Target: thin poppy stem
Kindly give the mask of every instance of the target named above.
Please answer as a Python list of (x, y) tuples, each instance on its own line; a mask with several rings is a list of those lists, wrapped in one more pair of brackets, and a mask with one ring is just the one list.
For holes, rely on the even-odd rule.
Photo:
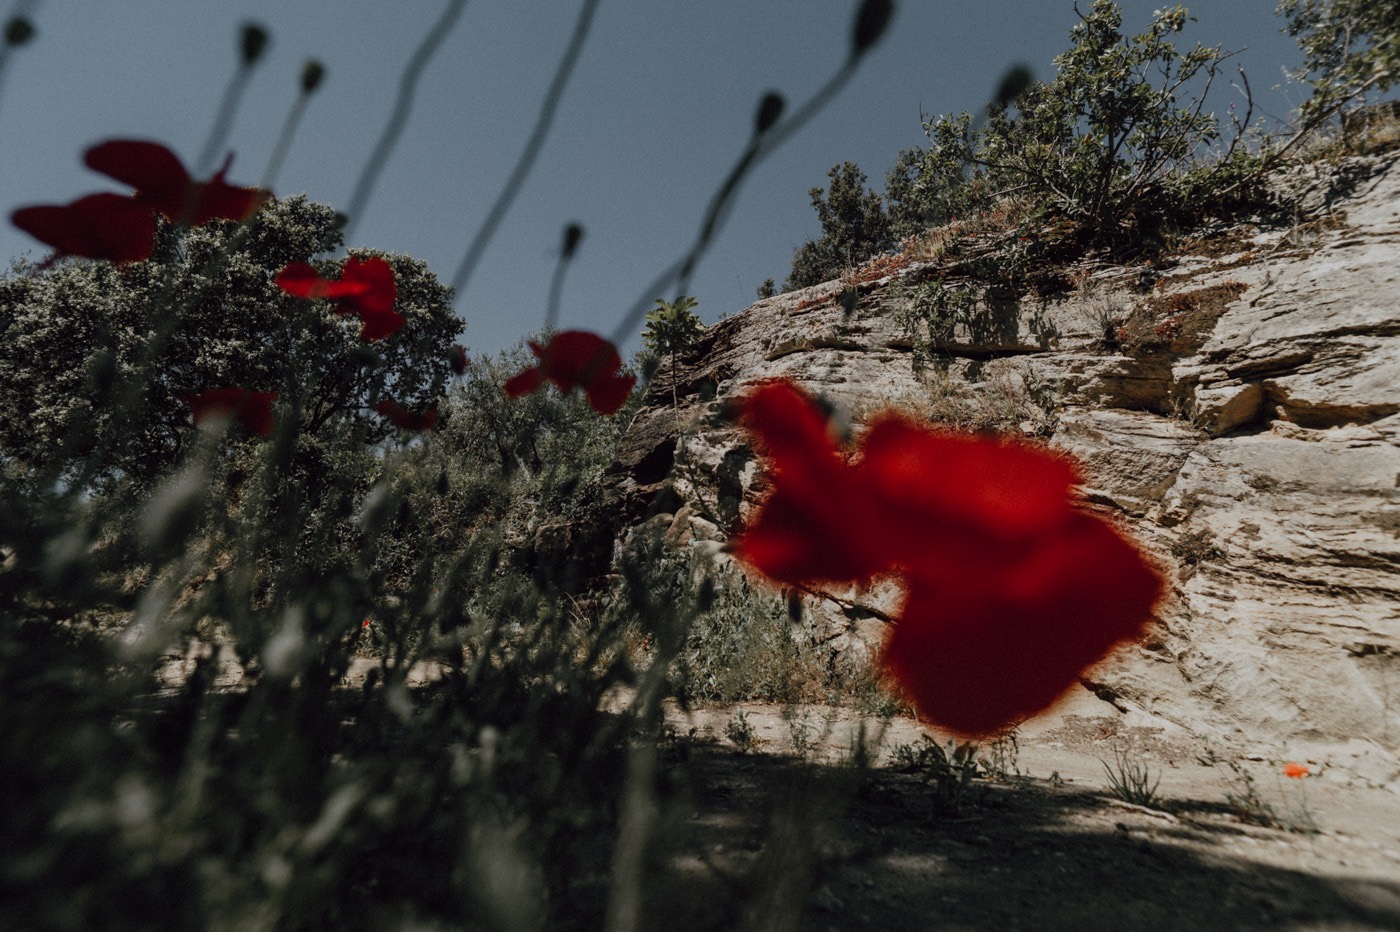
[(576, 223), (570, 223), (565, 229), (559, 259), (550, 283), (543, 333), (550, 334), (554, 331), (560, 312), (564, 276), (571, 261), (575, 254), (584, 235), (584, 228)]
[(226, 142), (232, 127), (233, 118), (251, 76), (252, 66), (241, 64), (226, 89), (210, 134), (196, 162), (195, 176), (201, 178), (210, 173), (217, 155)]
[(271, 189), (288, 151), (293, 138), (306, 109), (311, 93), (303, 91), (299, 93), (288, 114), (259, 186), (265, 189)]
[(568, 45), (546, 93), (534, 126), (523, 151), (504, 187), (491, 207), (452, 279), (451, 286), (459, 299), (494, 234), (509, 210), (533, 167), (557, 112), (558, 106), (584, 45), (600, 0), (585, 0)]
[(571, 256), (561, 255), (550, 282), (547, 304), (546, 316), (542, 333), (546, 335), (550, 334), (555, 330), (560, 313), (564, 277), (571, 260)]
[(344, 237), (347, 243), (354, 228), (360, 219), (374, 187), (398, 140), (407, 121), (419, 81), (426, 67), (454, 26), (466, 4), (466, 0), (450, 0), (442, 15), (429, 31), (407, 64), (400, 80), (398, 95), (388, 121), (357, 183), (346, 211), (349, 219), (344, 230)]
[(226, 143), (239, 105), (245, 92), (254, 69), (262, 57), (269, 40), (268, 33), (260, 24), (248, 22), (243, 25), (240, 37), (239, 64), (226, 89), (208, 138), (195, 164), (195, 176), (201, 178), (208, 174)]
[(729, 214), (733, 199), (745, 177), (765, 158), (815, 116), (839, 92), (855, 73), (860, 58), (852, 56), (812, 97), (789, 118), (778, 123), (764, 133), (754, 135), (709, 203), (697, 237), (688, 251), (654, 280), (631, 307), (614, 332), (612, 342), (619, 345), (626, 340), (644, 317), (656, 296), (675, 283), (678, 296), (687, 292), (695, 269)]

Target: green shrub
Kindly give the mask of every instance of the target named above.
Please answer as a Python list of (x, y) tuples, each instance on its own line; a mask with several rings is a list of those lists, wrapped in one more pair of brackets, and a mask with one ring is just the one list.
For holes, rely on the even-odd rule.
[(1395, 0), (1282, 0), (1277, 10), (1286, 17), (1289, 34), (1296, 37), (1305, 57), (1303, 73), (1313, 87), (1313, 96), (1303, 106), (1304, 119), (1320, 117), (1367, 92), (1384, 93), (1400, 78), (1400, 3)]
[(830, 281), (874, 255), (892, 248), (896, 242), (880, 196), (876, 191), (865, 189), (866, 177), (855, 163), (845, 162), (828, 170), (829, 183), (827, 191), (815, 186), (809, 192), (822, 229), (822, 235), (802, 245), (794, 257), (792, 268), (783, 286), (786, 292)]
[(387, 340), (364, 345), (352, 321), (336, 316), (326, 303), (289, 298), (272, 280), (288, 261), (301, 261), (340, 247), (340, 235), (333, 210), (298, 197), (268, 203), (245, 228), (221, 221), (196, 229), (163, 228), (153, 260), (121, 267), (72, 259), (45, 271), (20, 269), (0, 281), (0, 442), (8, 462), (40, 475), (74, 477), (80, 463), (90, 479), (130, 478), (147, 483), (179, 462), (190, 452), (189, 408), (178, 396), (220, 385), (281, 392), (281, 410), (298, 415), (303, 433), (319, 437), (343, 428), (356, 432), (362, 444), (390, 437), (394, 429), (369, 409), (381, 394), (391, 391), (395, 400), (414, 410), (434, 404), (444, 391), (449, 369), (445, 349), (464, 327), (450, 308), (449, 294), (422, 262), (405, 256), (389, 256), (398, 284), (397, 310), (409, 319), (405, 328)]
[(1071, 47), (1055, 59), (1056, 74), (1048, 83), (1032, 82), (1011, 101), (993, 106), (985, 123), (977, 126), (968, 114), (935, 118), (924, 125), (931, 144), (919, 159), (903, 154), (894, 172), (901, 219), (920, 217), (936, 220), (991, 206), (1001, 197), (1026, 197), (1044, 211), (1045, 219), (1072, 221), (1092, 239), (1112, 239), (1131, 229), (1141, 231), (1212, 208), (1211, 195), (1233, 184), (1253, 161), (1235, 145), (1213, 162), (1202, 160), (1222, 136), (1215, 116), (1204, 110), (1205, 95), (1228, 55), (1219, 48), (1198, 45), (1181, 53), (1172, 39), (1187, 23), (1187, 10), (1179, 5), (1158, 11), (1145, 32), (1125, 38), (1120, 8), (1111, 0), (1097, 0), (1070, 33)]

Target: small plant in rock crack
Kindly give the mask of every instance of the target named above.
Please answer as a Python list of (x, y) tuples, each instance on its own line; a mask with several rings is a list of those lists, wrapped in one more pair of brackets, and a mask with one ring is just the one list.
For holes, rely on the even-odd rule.
[(740, 752), (746, 753), (757, 748), (760, 743), (760, 739), (754, 726), (748, 719), (745, 710), (739, 710), (731, 721), (727, 723), (724, 730), (725, 736)]
[(1151, 772), (1145, 763), (1130, 756), (1129, 752), (1119, 748), (1114, 751), (1114, 764), (1102, 761), (1112, 792), (1119, 800), (1135, 805), (1159, 808), (1156, 794), (1160, 781), (1160, 773), (1154, 780)]
[(979, 772), (978, 746), (970, 742), (959, 743), (951, 738), (944, 746), (925, 734), (917, 745), (905, 744), (897, 745), (892, 748), (893, 765), (896, 770), (920, 775), (925, 782), (933, 785), (939, 806), (953, 812), (960, 811), (967, 799), (967, 789)]
[(959, 325), (972, 328), (981, 290), (972, 284), (946, 285), (942, 280), (933, 280), (919, 285), (910, 292), (908, 303), (898, 313), (897, 319), (912, 342), (915, 366), (922, 366), (941, 347), (953, 342)]

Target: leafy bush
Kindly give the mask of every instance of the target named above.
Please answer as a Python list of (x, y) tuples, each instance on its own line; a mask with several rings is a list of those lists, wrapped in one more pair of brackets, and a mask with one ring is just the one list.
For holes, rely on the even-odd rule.
[(792, 268), (782, 288), (785, 292), (823, 283), (836, 278), (875, 254), (892, 248), (896, 242), (879, 193), (865, 188), (866, 177), (855, 163), (846, 162), (830, 168), (828, 189), (814, 187), (809, 192), (822, 229), (822, 235), (800, 247), (794, 257)]
[(1313, 96), (1303, 107), (1304, 117), (1320, 117), (1367, 92), (1384, 93), (1400, 78), (1400, 3), (1395, 0), (1282, 0), (1277, 9), (1286, 17), (1288, 32), (1296, 37), (1305, 57), (1303, 73), (1313, 86)]
[(357, 338), (356, 328), (321, 303), (289, 298), (272, 280), (283, 265), (337, 249), (341, 240), (333, 210), (298, 197), (266, 204), (246, 228), (220, 221), (197, 229), (163, 228), (153, 260), (124, 266), (70, 259), (48, 270), (19, 269), (0, 281), (0, 440), (10, 464), (46, 475), (71, 477), (80, 463), (93, 479), (122, 475), (148, 483), (191, 452), (190, 410), (180, 396), (223, 384), (282, 392), (283, 411), (296, 411), (305, 433), (317, 437), (333, 429), (352, 429), (364, 443), (387, 438), (394, 429), (370, 409), (389, 390), (399, 403), (415, 408), (433, 405), (444, 390), (449, 368), (445, 348), (464, 327), (450, 308), (449, 294), (420, 260), (390, 255), (398, 285), (397, 310), (409, 319), (406, 327), (387, 340), (367, 345)]
[(939, 117), (924, 124), (931, 145), (919, 158), (904, 153), (892, 174), (903, 227), (915, 216), (936, 221), (1013, 196), (1027, 197), (1049, 217), (1072, 221), (1092, 239), (1111, 239), (1130, 229), (1149, 231), (1164, 220), (1181, 219), (1220, 205), (1211, 203), (1211, 195), (1236, 182), (1253, 158), (1233, 144), (1215, 163), (1200, 160), (1222, 136), (1215, 116), (1204, 109), (1206, 94), (1229, 54), (1216, 47), (1197, 46), (1180, 53), (1172, 39), (1187, 23), (1187, 11), (1181, 5), (1158, 11), (1145, 32), (1125, 38), (1120, 8), (1111, 0), (1097, 0), (1071, 32), (1071, 48), (1055, 59), (1056, 74), (1048, 83), (1031, 82), (1009, 105), (993, 105), (985, 124), (977, 126), (968, 114)]

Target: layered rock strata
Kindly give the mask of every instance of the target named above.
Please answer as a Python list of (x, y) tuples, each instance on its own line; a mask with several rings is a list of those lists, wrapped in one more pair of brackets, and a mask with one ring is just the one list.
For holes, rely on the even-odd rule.
[[(872, 411), (893, 404), (930, 418), (1039, 435), (1085, 464), (1085, 505), (1117, 515), (1167, 570), (1175, 585), (1149, 639), (1124, 649), (1091, 673), (1085, 685), (1117, 706), (1148, 711), (1197, 733), (1253, 740), (1363, 740), (1394, 753), (1400, 743), (1400, 160), (1390, 157), (1353, 160), (1311, 179), (1295, 198), (1296, 223), (1236, 227), (1185, 245), (1171, 263), (1137, 269), (1078, 262), (1048, 286), (981, 295), (975, 306), (939, 323), (938, 341), (911, 311), (923, 281), (957, 281), (957, 265), (944, 259), (887, 260), (846, 283), (859, 301), (842, 303), (840, 282), (766, 299), (712, 326), (677, 368), (674, 405), (670, 365), (663, 367), (629, 430), (614, 475), (616, 492), (634, 521), (660, 514), (677, 542), (721, 541), (740, 528), (766, 488), (760, 464), (726, 415), (727, 403), (757, 379), (787, 377), (830, 400), (852, 430)], [(857, 660), (874, 648), (898, 606), (896, 591), (807, 594), (810, 636)]]

